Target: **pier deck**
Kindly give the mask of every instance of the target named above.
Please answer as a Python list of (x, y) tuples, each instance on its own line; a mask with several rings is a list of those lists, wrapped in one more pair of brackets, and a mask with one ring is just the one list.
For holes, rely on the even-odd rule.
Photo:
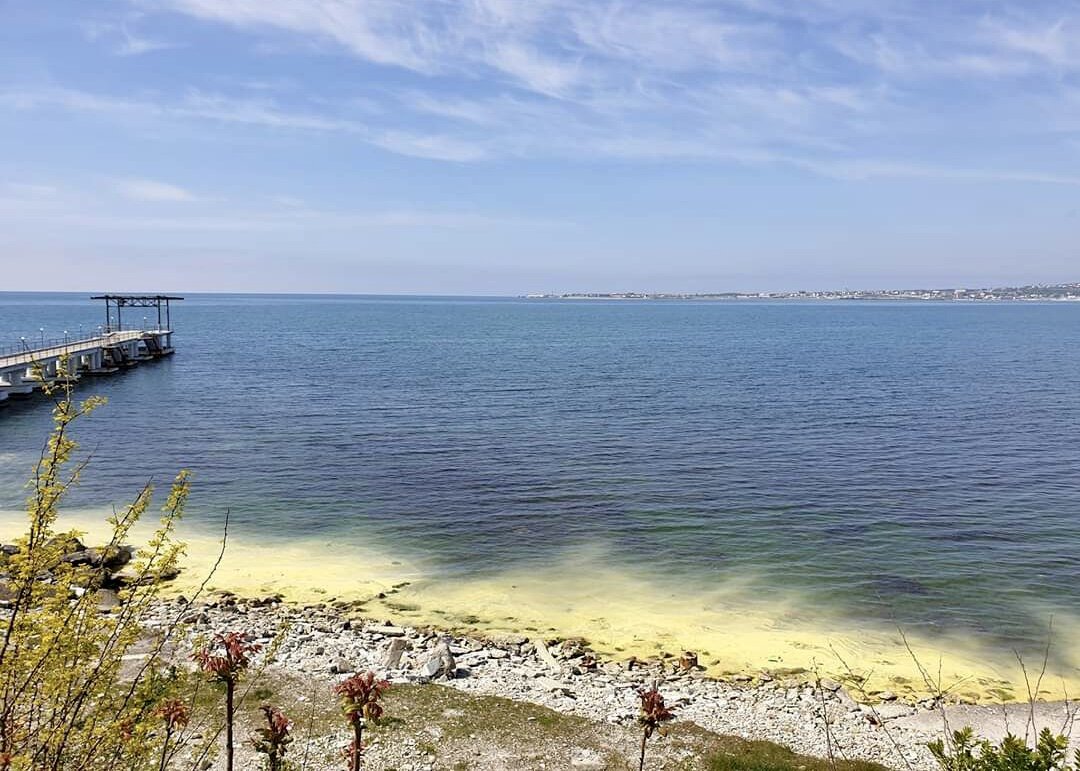
[(173, 353), (171, 329), (110, 331), (94, 337), (78, 340), (44, 341), (34, 349), (26, 343), (0, 351), (0, 404), (13, 397), (29, 395), (48, 383), (77, 380), (83, 375), (109, 374), (151, 359), (159, 358)]
[(31, 348), (27, 350), (12, 352), (0, 352), (0, 370), (19, 365), (32, 365), (35, 361), (39, 362), (64, 356), (70, 356), (101, 348), (141, 339), (144, 332), (132, 330), (121, 332), (114, 332), (86, 339), (60, 342), (51, 340), (45, 347)]

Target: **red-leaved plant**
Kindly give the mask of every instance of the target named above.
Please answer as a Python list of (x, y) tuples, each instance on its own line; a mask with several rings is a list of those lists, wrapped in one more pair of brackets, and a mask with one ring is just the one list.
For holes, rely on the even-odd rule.
[(278, 709), (269, 705), (264, 705), (260, 707), (266, 719), (266, 726), (257, 730), (251, 741), (253, 747), (258, 753), (266, 755), (268, 771), (285, 771), (286, 765), (284, 758), (288, 746), (293, 740), (290, 734), (291, 723), (285, 715)]
[(188, 725), (190, 718), (190, 713), (187, 704), (179, 699), (168, 699), (155, 711), (155, 715), (163, 721), (165, 728), (165, 732), (159, 764), (159, 771), (163, 771), (167, 769), (172, 747), (172, 739)]
[(639, 771), (643, 771), (644, 767), (647, 740), (658, 730), (663, 734), (665, 730), (662, 726), (663, 723), (673, 720), (675, 716), (673, 711), (665, 705), (665, 700), (654, 684), (650, 689), (638, 691), (640, 706), (638, 720), (638, 724), (642, 727), (643, 733), (640, 752)]
[(252, 642), (250, 636), (245, 633), (230, 632), (226, 634), (216, 634), (211, 643), (195, 652), (192, 657), (206, 674), (210, 675), (212, 679), (225, 685), (226, 695), (226, 771), (233, 771), (235, 706), (234, 702), (236, 685), (250, 664), (251, 656), (261, 650), (261, 646)]
[(390, 688), (389, 681), (377, 679), (374, 673), (370, 672), (359, 673), (336, 685), (334, 690), (340, 696), (343, 713), (355, 732), (353, 742), (345, 751), (350, 764), (350, 771), (359, 771), (362, 751), (362, 732), (367, 721), (377, 721), (384, 712), (379, 702), (382, 694)]

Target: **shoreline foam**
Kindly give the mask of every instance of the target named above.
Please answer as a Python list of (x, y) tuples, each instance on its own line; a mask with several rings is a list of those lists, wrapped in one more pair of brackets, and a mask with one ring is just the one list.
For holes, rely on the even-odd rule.
[[(446, 578), (361, 544), (315, 538), (267, 540), (231, 535), (223, 560), (208, 587), (251, 597), (281, 595), (292, 604), (355, 603), (363, 615), (412, 626), (429, 626), (463, 633), (484, 634), (508, 632), (587, 640), (597, 652), (610, 659), (652, 659), (689, 650), (696, 652), (711, 675), (719, 677), (776, 672), (809, 676), (813, 670), (837, 679), (868, 678), (865, 687), (917, 698), (929, 690), (898, 632), (840, 617), (829, 618), (800, 609), (796, 598), (765, 603), (751, 596), (751, 587), (731, 582), (707, 591), (670, 586), (601, 566), (582, 554), (531, 572), (508, 570), (488, 578)], [(944, 635), (931, 639), (913, 634), (907, 636), (922, 665), (962, 700), (981, 703), (1026, 699), (1028, 690), (1011, 652), (994, 651), (963, 634)], [(173, 595), (193, 592), (210, 572), (220, 551), (220, 537), (185, 522), (178, 536), (188, 545), (181, 576), (166, 590)], [(1064, 659), (1059, 670), (1046, 673), (1043, 697), (1053, 699), (1080, 691), (1080, 661)], [(86, 531), (89, 542), (103, 538), (103, 513), (83, 511), (61, 515), (60, 527)], [(0, 512), (0, 534), (9, 539), (24, 529), (25, 517), (21, 512)], [(1077, 619), (1058, 617), (1054, 624), (1068, 634), (1080, 629)], [(134, 541), (147, 537), (150, 519), (134, 532)]]

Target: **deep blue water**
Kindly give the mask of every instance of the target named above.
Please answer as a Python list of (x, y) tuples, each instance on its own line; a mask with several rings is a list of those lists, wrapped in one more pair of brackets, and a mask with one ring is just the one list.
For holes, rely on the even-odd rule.
[[(120, 502), (150, 476), (164, 482), (181, 466), (196, 474), (192, 517), (216, 517), (229, 506), (238, 530), (254, 534), (363, 533), (450, 574), (488, 574), (507, 565), (543, 564), (568, 549), (601, 542), (619, 565), (647, 565), (698, 583), (753, 570), (768, 588), (797, 587), (812, 601), (926, 629), (975, 630), (1012, 645), (1044, 635), (1047, 608), (1075, 614), (1080, 606), (1080, 304), (987, 304), (592, 302), (479, 299), (193, 295), (173, 308), (176, 356), (87, 386), (111, 400), (78, 434), (96, 458), (72, 504), (98, 507)], [(84, 295), (0, 294), (0, 343), (100, 324), (101, 310)], [(0, 407), (0, 509), (21, 507), (28, 468), (49, 427), (48, 408), (38, 399)]]

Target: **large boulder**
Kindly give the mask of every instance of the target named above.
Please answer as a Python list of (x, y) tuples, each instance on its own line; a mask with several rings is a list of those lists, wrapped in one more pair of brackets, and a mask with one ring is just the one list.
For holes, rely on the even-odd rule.
[(98, 609), (104, 613), (118, 607), (123, 603), (115, 591), (108, 589), (99, 589), (96, 593), (96, 597), (98, 605)]
[(62, 558), (62, 562), (77, 566), (100, 566), (100, 558), (94, 549), (85, 549), (67, 554)]
[(122, 545), (120, 546), (107, 546), (96, 549), (89, 550), (94, 552), (99, 564), (108, 570), (113, 571), (118, 571), (126, 566), (133, 559), (136, 549), (129, 545)]
[(432, 680), (442, 677), (449, 679), (454, 677), (457, 667), (456, 661), (450, 649), (449, 643), (444, 639), (438, 643), (420, 665), (418, 673), (421, 678)]
[(81, 541), (78, 537), (68, 534), (53, 536), (45, 544), (45, 548), (57, 548), (65, 555), (85, 550), (86, 546)]
[(402, 638), (392, 638), (387, 646), (382, 664), (384, 669), (391, 670), (400, 668), (402, 656), (409, 645), (406, 640)]

